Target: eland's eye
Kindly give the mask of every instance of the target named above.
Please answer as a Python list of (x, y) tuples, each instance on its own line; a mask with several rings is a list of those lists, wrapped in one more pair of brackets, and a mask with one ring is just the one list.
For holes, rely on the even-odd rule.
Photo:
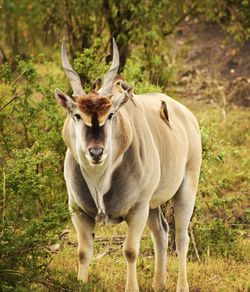
[(78, 120), (82, 119), (80, 118), (82, 117), (78, 114), (75, 114), (74, 117)]
[(108, 117), (109, 120), (111, 120), (114, 114), (112, 113), (110, 113)]

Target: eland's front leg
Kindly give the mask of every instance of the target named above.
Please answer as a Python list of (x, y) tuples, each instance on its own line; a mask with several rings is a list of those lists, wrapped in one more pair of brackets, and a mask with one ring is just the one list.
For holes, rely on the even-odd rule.
[(124, 245), (124, 253), (126, 260), (127, 265), (127, 269), (126, 292), (138, 292), (139, 290), (137, 281), (136, 268), (136, 263), (137, 257), (139, 253), (140, 240), (145, 226), (147, 221), (149, 209), (148, 206), (139, 209), (139, 208), (132, 210), (126, 219), (128, 226), (127, 236)]
[(78, 280), (83, 282), (87, 282), (88, 274), (88, 269), (90, 261), (92, 257), (93, 249), (93, 244), (94, 232), (95, 220), (82, 211), (78, 212), (79, 211), (74, 211), (72, 215), (72, 221), (77, 233), (78, 241)]
[(166, 291), (166, 261), (167, 257), (168, 235), (168, 228), (169, 230), (168, 224), (162, 213), (161, 209), (159, 208), (149, 210), (149, 214), (147, 224), (151, 232), (154, 244), (155, 256), (155, 262), (154, 287), (154, 291)]

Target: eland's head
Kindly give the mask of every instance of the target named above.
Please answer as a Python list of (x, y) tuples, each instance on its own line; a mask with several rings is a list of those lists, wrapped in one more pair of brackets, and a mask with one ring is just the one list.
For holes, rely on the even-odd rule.
[(93, 91), (87, 94), (84, 91), (78, 74), (72, 68), (67, 57), (64, 42), (62, 45), (62, 63), (66, 74), (70, 82), (71, 87), (73, 91), (73, 96), (76, 100), (72, 100), (69, 96), (57, 89), (55, 91), (55, 95), (58, 101), (64, 108), (73, 120), (75, 132), (77, 153), (83, 158), (87, 160), (91, 165), (102, 165), (112, 151), (112, 136), (113, 122), (119, 110), (128, 100), (132, 96), (133, 86), (129, 87), (122, 79), (117, 78), (117, 75), (119, 67), (119, 52), (115, 41), (113, 38), (113, 58), (111, 66), (109, 70), (104, 77), (103, 85), (100, 87), (100, 80), (97, 78)]

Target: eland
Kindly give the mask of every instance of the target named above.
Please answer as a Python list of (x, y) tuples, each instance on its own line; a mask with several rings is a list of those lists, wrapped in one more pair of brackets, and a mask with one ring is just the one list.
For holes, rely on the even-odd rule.
[(178, 256), (179, 269), (177, 285), (177, 291), (189, 291), (186, 270), (186, 258), (189, 244), (188, 227), (193, 212), (199, 177), (201, 161), (201, 138), (198, 124), (194, 116), (184, 105), (161, 93), (152, 93), (137, 95), (133, 93), (133, 86), (129, 86), (118, 74), (119, 64), (119, 51), (113, 38), (113, 58), (110, 70), (105, 75), (101, 86), (99, 78), (94, 85), (93, 91), (88, 94), (84, 92), (79, 76), (73, 69), (68, 60), (64, 42), (62, 46), (62, 63), (66, 74), (72, 87), (74, 100), (58, 89), (55, 90), (55, 98), (68, 114), (63, 129), (63, 137), (67, 150), (64, 167), (64, 174), (67, 186), (69, 207), (72, 212), (72, 221), (77, 233), (78, 241), (78, 280), (87, 282), (88, 270), (93, 251), (94, 230), (96, 222), (119, 223), (123, 221), (127, 222), (127, 233), (123, 249), (127, 267), (126, 291), (134, 292), (139, 290), (136, 273), (136, 262), (139, 251), (140, 239), (146, 224), (151, 232), (155, 251), (155, 263), (154, 286), (155, 291), (161, 291), (166, 289), (166, 264), (169, 226), (161, 210), (161, 205), (172, 198), (174, 207), (176, 248)]

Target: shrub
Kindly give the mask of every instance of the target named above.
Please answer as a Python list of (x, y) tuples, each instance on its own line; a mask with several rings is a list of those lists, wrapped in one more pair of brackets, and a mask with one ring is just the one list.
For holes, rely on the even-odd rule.
[(0, 122), (0, 159), (1, 163), (0, 176), (1, 185), (0, 190), (0, 214), (1, 218), (0, 225), (0, 278), (2, 291), (23, 291), (32, 289), (32, 285), (50, 277), (48, 266), (53, 256), (48, 247), (58, 239), (58, 235), (63, 229), (68, 217), (67, 204), (65, 203), (66, 193), (63, 182), (62, 171), (63, 156), (65, 149), (60, 135), (63, 119), (59, 111), (52, 93), (56, 82), (53, 75), (47, 75), (43, 81), (37, 70), (37, 66), (44, 64), (35, 64), (33, 60), (24, 61), (17, 57), (17, 69), (13, 72), (6, 63), (1, 69), (0, 76), (2, 83), (0, 87)]
[[(240, 236), (241, 232), (236, 226), (228, 225), (223, 219), (219, 218), (214, 218), (205, 224), (200, 222), (193, 223), (192, 227), (193, 233), (197, 250), (201, 258), (204, 259), (211, 256), (227, 258), (231, 258), (240, 262), (247, 261), (246, 252), (240, 245), (242, 241)], [(191, 240), (189, 253), (192, 258), (196, 258), (194, 247)]]

